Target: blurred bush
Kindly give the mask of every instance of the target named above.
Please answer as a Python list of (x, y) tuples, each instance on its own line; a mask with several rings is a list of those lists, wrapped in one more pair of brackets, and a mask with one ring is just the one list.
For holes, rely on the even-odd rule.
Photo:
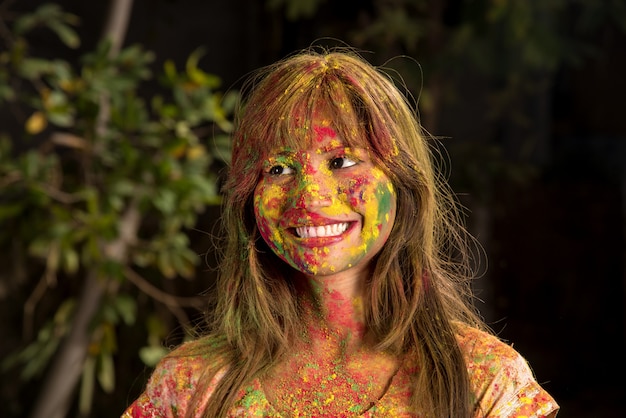
[[(238, 99), (238, 92), (219, 93), (220, 79), (200, 69), (201, 49), (192, 52), (182, 70), (169, 60), (157, 75), (151, 70), (154, 54), (136, 45), (115, 52), (107, 38), (75, 62), (35, 55), (29, 37), (35, 32), (57, 37), (69, 50), (80, 46), (80, 35), (74, 30), (80, 18), (62, 10), (57, 4), (46, 4), (29, 13), (0, 15), (3, 30), (0, 51), (0, 112), (10, 115), (12, 123), (0, 127), (0, 241), (4, 297), (20, 288), (30, 288), (30, 295), (23, 302), (23, 344), (1, 362), (4, 373), (18, 368), (23, 381), (42, 377), (45, 370), (50, 382), (57, 369), (71, 376), (68, 349), (84, 353), (78, 356), (80, 372), (79, 414), (88, 415), (96, 385), (109, 394), (115, 390), (119, 327), (133, 327), (148, 335), (144, 346), (138, 353), (147, 365), (153, 365), (165, 353), (162, 343), (168, 327), (144, 310), (153, 308), (137, 295), (143, 293), (161, 302), (185, 322), (184, 307), (204, 307), (201, 298), (179, 298), (158, 288), (161, 278), (192, 278), (201, 258), (191, 249), (187, 229), (193, 228), (206, 207), (220, 202), (217, 170), (230, 155), (231, 114)], [(58, 398), (72, 397), (77, 381), (46, 388)], [(48, 321), (35, 321), (36, 311), (42, 303), (51, 314)], [(143, 93), (158, 82), (160, 91), (149, 99)], [(14, 405), (15, 413), (23, 415), (27, 407)], [(143, 323), (138, 323), (138, 311), (142, 311)]]

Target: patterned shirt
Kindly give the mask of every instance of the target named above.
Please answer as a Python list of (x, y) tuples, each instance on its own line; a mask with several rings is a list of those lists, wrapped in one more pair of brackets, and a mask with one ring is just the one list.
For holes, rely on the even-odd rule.
[[(502, 418), (507, 417), (544, 417), (558, 410), (557, 402), (536, 382), (526, 361), (511, 347), (492, 335), (472, 328), (466, 328), (457, 339), (466, 359), (472, 392), (479, 402), (480, 407), (476, 417)], [(144, 392), (124, 413), (122, 418), (175, 418), (184, 417), (200, 376), (211, 359), (203, 356), (185, 356), (184, 352), (198, 342), (190, 342), (178, 349), (175, 356), (169, 356), (162, 360), (153, 373)], [(420, 368), (412, 356), (406, 356), (399, 370), (393, 377), (388, 389), (375, 405), (361, 415), (368, 418), (379, 417), (407, 417), (418, 418), (422, 416), (410, 402), (412, 392), (411, 378)], [(228, 417), (282, 417), (269, 402), (258, 379), (254, 379), (240, 393), (239, 398), (229, 411)], [(215, 377), (203, 399), (205, 405), (209, 400), (211, 389), (224, 374), (223, 369)], [(293, 410), (291, 416), (309, 416), (301, 411)], [(197, 410), (193, 417), (202, 417)]]

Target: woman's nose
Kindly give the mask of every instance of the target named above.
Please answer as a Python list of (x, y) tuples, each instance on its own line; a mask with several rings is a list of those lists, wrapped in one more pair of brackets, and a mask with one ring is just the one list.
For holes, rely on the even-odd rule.
[(317, 172), (302, 175), (299, 182), (299, 186), (296, 191), (296, 206), (303, 209), (307, 208), (328, 206), (332, 204), (332, 188), (328, 181), (322, 173)]

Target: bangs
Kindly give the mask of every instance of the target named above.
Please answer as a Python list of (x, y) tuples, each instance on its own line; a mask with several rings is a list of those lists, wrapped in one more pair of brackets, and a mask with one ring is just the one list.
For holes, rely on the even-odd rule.
[(272, 86), (273, 91), (280, 88), (281, 93), (261, 111), (266, 115), (264, 127), (257, 125), (257, 140), (262, 143), (262, 156), (276, 150), (296, 150), (309, 147), (314, 143), (315, 135), (312, 123), (321, 119), (334, 129), (341, 141), (348, 147), (369, 148), (370, 141), (367, 126), (366, 115), (362, 101), (347, 82), (332, 70), (314, 73), (304, 73), (295, 80), (286, 80), (284, 90), (278, 86)]

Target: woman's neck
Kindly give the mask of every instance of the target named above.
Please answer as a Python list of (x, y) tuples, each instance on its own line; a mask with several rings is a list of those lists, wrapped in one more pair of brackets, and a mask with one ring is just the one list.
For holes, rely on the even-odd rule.
[(366, 331), (363, 304), (363, 280), (358, 280), (348, 275), (339, 275), (331, 277), (309, 277), (308, 285), (303, 296), (303, 304), (307, 321), (308, 336), (312, 342), (322, 342), (327, 346), (335, 346), (342, 349), (345, 355), (358, 349), (364, 344)]

